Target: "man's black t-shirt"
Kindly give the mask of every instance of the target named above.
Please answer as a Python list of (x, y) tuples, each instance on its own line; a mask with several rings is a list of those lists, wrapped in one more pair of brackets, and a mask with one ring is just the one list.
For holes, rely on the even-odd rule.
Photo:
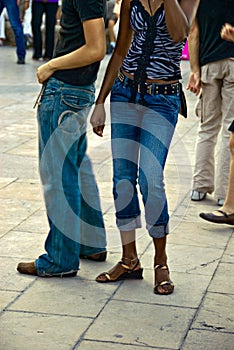
[[(62, 13), (60, 21), (61, 27), (58, 40), (55, 49), (54, 57), (59, 57), (69, 53), (79, 48), (85, 44), (85, 40), (82, 22), (86, 20), (94, 19), (103, 17), (104, 11), (103, 4), (103, 0), (63, 0), (62, 5)], [(95, 63), (82, 67), (74, 69), (59, 70), (54, 73), (53, 77), (66, 83), (73, 85), (86, 85), (90, 84), (96, 80), (100, 62), (95, 62)]]
[(222, 26), (227, 22), (234, 25), (234, 0), (201, 0), (200, 3), (197, 14), (197, 17), (200, 34), (200, 65), (202, 66), (206, 64), (224, 59), (231, 57), (234, 57), (234, 43), (229, 42), (221, 38), (220, 33)]

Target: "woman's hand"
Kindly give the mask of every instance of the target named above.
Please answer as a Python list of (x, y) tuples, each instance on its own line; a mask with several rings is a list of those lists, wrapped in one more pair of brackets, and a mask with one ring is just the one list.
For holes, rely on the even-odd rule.
[(191, 72), (189, 78), (188, 83), (186, 88), (192, 92), (197, 96), (200, 93), (201, 87), (200, 73), (195, 73)]
[(93, 128), (93, 132), (98, 135), (98, 136), (103, 137), (103, 132), (105, 125), (106, 115), (105, 111), (104, 104), (97, 104), (95, 107), (91, 117), (90, 122)]
[(38, 66), (37, 72), (37, 76), (39, 84), (40, 83), (42, 83), (49, 79), (54, 72), (55, 71), (52, 67), (51, 69), (50, 61), (46, 63), (39, 67)]

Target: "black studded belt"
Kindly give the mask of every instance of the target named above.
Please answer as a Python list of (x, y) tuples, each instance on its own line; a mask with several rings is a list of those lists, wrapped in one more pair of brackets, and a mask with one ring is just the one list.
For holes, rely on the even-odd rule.
[[(151, 95), (163, 94), (166, 95), (179, 95), (180, 93), (180, 86), (179, 82), (167, 84), (163, 84), (151, 83), (145, 82), (145, 83), (137, 85), (137, 92), (140, 93), (145, 93)], [(120, 71), (118, 74), (118, 77), (125, 87), (133, 87), (134, 83), (134, 80), (126, 76)]]

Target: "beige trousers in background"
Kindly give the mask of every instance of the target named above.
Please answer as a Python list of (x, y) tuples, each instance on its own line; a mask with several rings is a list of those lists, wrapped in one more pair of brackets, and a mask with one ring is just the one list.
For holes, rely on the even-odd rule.
[[(215, 199), (225, 199), (227, 189), (230, 161), (229, 139), (230, 135), (229, 127), (234, 118), (234, 58), (230, 58), (218, 61), (202, 66), (201, 70), (202, 92), (196, 110), (197, 115), (201, 118), (198, 130), (198, 134), (196, 143), (195, 166), (192, 185), (192, 189), (206, 193), (214, 193)], [(220, 135), (220, 143), (217, 144), (218, 135)]]

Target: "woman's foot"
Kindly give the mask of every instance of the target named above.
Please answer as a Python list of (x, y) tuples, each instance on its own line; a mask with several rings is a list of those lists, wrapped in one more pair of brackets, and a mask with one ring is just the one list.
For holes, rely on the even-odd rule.
[(200, 213), (199, 216), (203, 219), (205, 220), (213, 223), (224, 224), (234, 225), (234, 212), (230, 213), (220, 209), (221, 210), (216, 210), (212, 212), (204, 213)]
[(122, 258), (122, 260), (117, 263), (114, 267), (107, 272), (104, 272), (99, 275), (96, 279), (97, 282), (102, 283), (114, 282), (126, 279), (142, 279), (143, 268), (141, 266), (139, 259), (137, 258), (131, 260), (127, 258)]
[(154, 269), (155, 271), (155, 281), (154, 292), (155, 294), (166, 295), (173, 293), (174, 289), (174, 285), (169, 276), (169, 270), (167, 265), (155, 265)]

